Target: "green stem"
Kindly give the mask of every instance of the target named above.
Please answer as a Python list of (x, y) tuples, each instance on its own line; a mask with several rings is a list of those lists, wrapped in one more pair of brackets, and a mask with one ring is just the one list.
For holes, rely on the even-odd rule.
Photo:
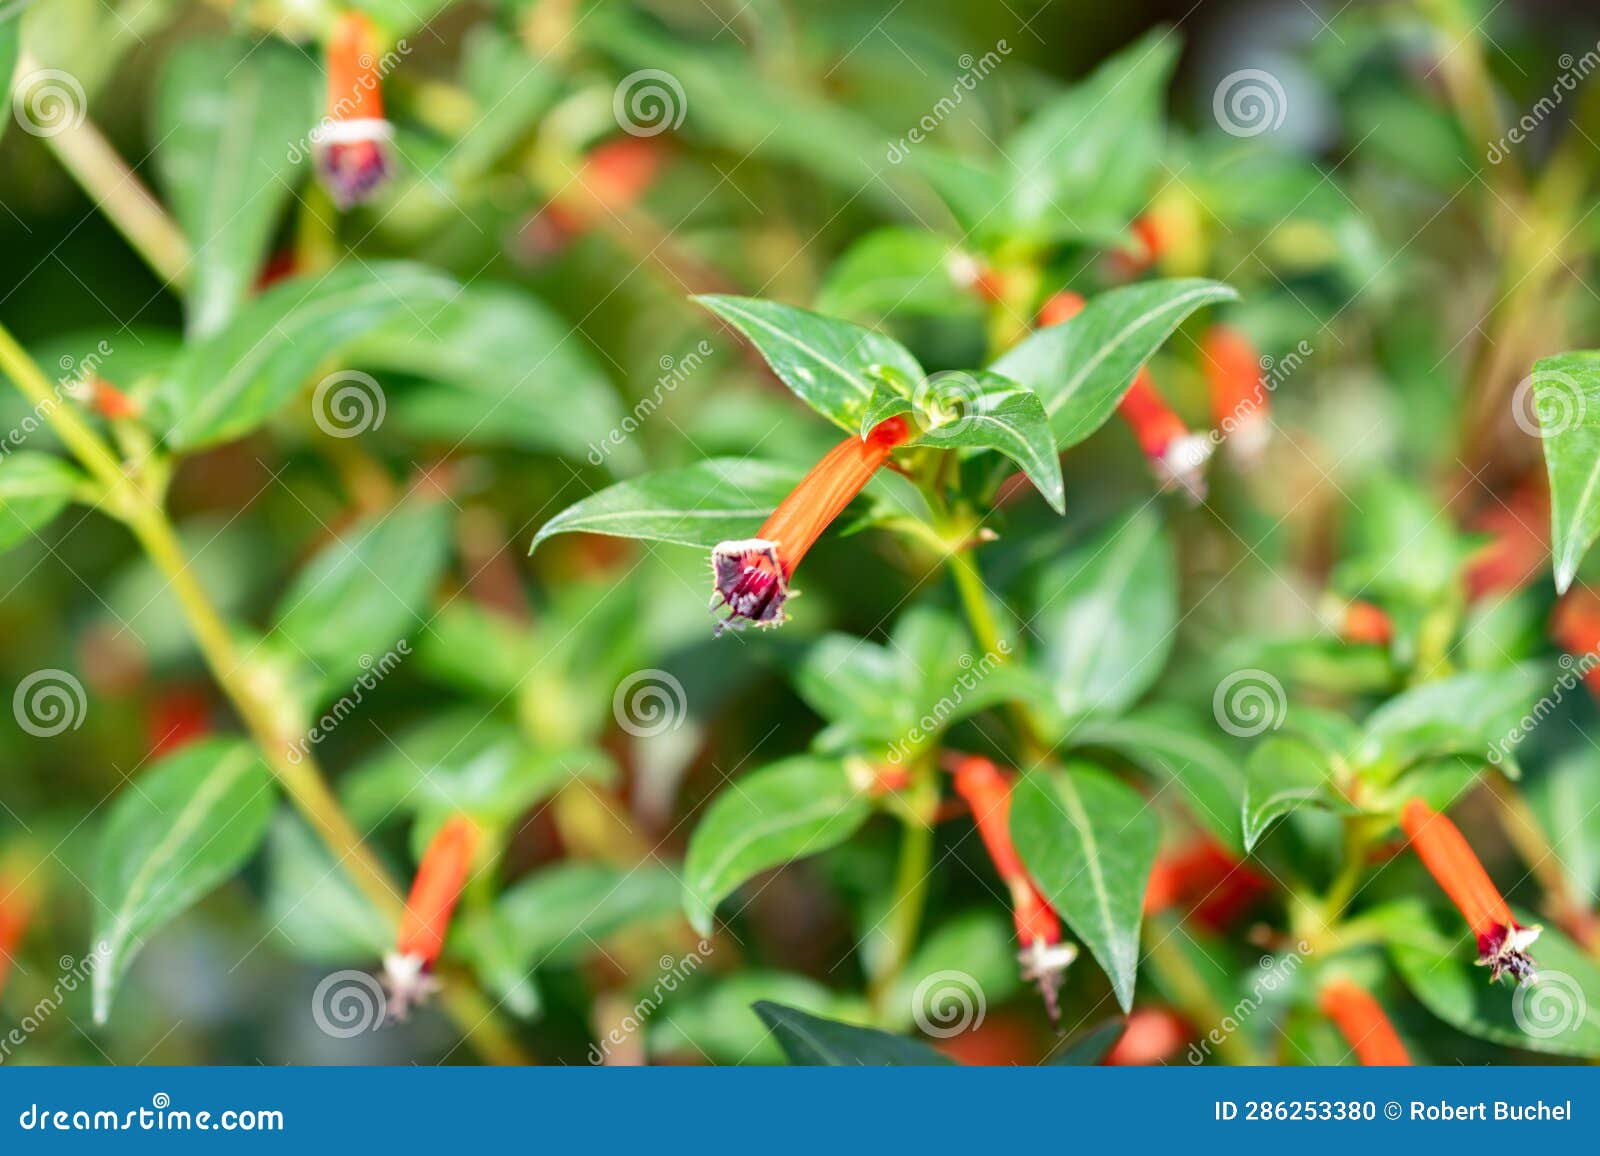
[[(106, 488), (109, 507), (124, 519), (177, 598), (207, 665), (243, 720), (283, 788), (363, 894), (390, 923), (397, 925), (405, 907), (401, 892), (360, 837), (312, 757), (297, 758), (296, 738), (304, 730), (280, 683), (241, 655), (226, 623), (197, 580), (158, 496), (142, 485), (119, 462), (102, 438), (59, 396), (39, 368), (5, 328), (0, 325), (0, 365), (83, 464)], [(516, 1045), (497, 1023), (481, 995), (454, 979), (446, 990), (445, 1002), (468, 1038), (488, 1057), (507, 1056)]]
[[(892, 905), (888, 917), (889, 948), (884, 962), (873, 979), (870, 996), (875, 1016), (881, 1020), (885, 1013), (887, 1000), (909, 961), (916, 943), (926, 905), (928, 881), (931, 875), (934, 827), (930, 817), (926, 815), (931, 809), (925, 806), (916, 808), (919, 814), (904, 816)], [(931, 764), (924, 762), (918, 769), (919, 783), (914, 789), (919, 799), (931, 798), (936, 804), (937, 796), (931, 776)]]
[[(79, 186), (91, 197), (97, 207), (162, 280), (180, 289), (187, 284), (191, 251), (187, 238), (92, 122), (85, 120), (43, 137), (47, 145)], [(19, 76), (38, 66), (26, 56), (18, 65)]]
[(1210, 988), (1181, 947), (1174, 945), (1166, 931), (1151, 922), (1145, 926), (1145, 962), (1156, 975), (1163, 991), (1194, 1028), (1198, 1029), (1207, 1047), (1214, 1050), (1219, 1058), (1234, 1066), (1255, 1066), (1265, 1062), (1251, 1041), (1242, 1031), (1224, 1032), (1224, 1025), (1231, 1011), (1218, 1003)]

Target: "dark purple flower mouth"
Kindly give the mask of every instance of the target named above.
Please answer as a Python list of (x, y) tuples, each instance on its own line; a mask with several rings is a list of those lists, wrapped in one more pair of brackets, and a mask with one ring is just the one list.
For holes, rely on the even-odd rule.
[(1509, 974), (1519, 985), (1537, 982), (1536, 964), (1526, 950), (1538, 937), (1542, 929), (1536, 926), (1525, 928), (1513, 924), (1508, 926), (1499, 926), (1478, 937), (1479, 965), (1490, 967), (1490, 982), (1497, 982), (1502, 975)]
[(394, 168), (389, 142), (390, 133), (387, 121), (363, 121), (335, 122), (327, 128), (322, 138), (318, 154), (319, 177), (342, 212), (370, 199), (392, 175)]
[(729, 614), (718, 623), (717, 630), (740, 629), (747, 624), (763, 627), (778, 626), (787, 618), (783, 608), (790, 594), (783, 568), (777, 556), (777, 543), (760, 538), (719, 543), (712, 551), (714, 586), (710, 607), (714, 613), (725, 606)]

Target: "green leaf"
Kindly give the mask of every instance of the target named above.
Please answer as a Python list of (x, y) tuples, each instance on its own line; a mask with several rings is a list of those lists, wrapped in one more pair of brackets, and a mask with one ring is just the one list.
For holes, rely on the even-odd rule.
[(1039, 640), (1039, 660), (1055, 686), (1058, 707), (1068, 719), (1096, 713), (1117, 713), (1135, 702), (1159, 676), (1171, 651), (1177, 627), (1177, 583), (1174, 550), (1158, 514), (1148, 505), (1110, 524), (1105, 530), (1048, 564), (1033, 587), (1035, 612), (1029, 627)]
[(354, 524), (337, 540), (323, 547), (296, 576), (282, 597), (270, 638), (313, 666), (323, 692), (349, 685), (358, 677), (372, 679), (371, 669), (398, 650), (402, 656), (410, 652), (407, 641), (421, 626), (434, 589), (447, 562), (450, 546), (450, 507), (442, 501), (414, 496), (390, 510), (378, 512)]
[(534, 537), (530, 553), (549, 537), (560, 533), (583, 532), (672, 543), (708, 549), (723, 540), (750, 538), (799, 480), (799, 475), (788, 468), (747, 459), (708, 459), (690, 466), (656, 473), (615, 484), (575, 503), (545, 523)]
[[(400, 372), (428, 379), (424, 386), (395, 391), (388, 399), (395, 423), (407, 433), (471, 444), (506, 444), (580, 459), (622, 424), (623, 414), (611, 382), (573, 327), (525, 291), (511, 286), (472, 284), (442, 306), (421, 310), (421, 317), (399, 312), (354, 342), (343, 354), (347, 361), (378, 372)], [(603, 459), (615, 468), (635, 469), (641, 457), (632, 439), (608, 445)]]
[(1262, 740), (1252, 751), (1246, 766), (1246, 788), (1243, 806), (1243, 834), (1245, 851), (1252, 851), (1273, 821), (1304, 805), (1347, 813), (1356, 810), (1340, 794), (1332, 780), (1332, 770), (1328, 760), (1309, 744), (1298, 739), (1274, 735)]
[(1351, 596), (1386, 602), (1401, 598), (1426, 609), (1439, 605), (1457, 584), (1462, 568), (1478, 544), (1456, 530), (1455, 522), (1421, 486), (1381, 473), (1365, 482), (1352, 507), (1361, 515), (1353, 519), (1348, 552), (1330, 577), (1330, 585)]
[(152, 135), (156, 142), (154, 159), (176, 218), (190, 242), (192, 254), (187, 302), (190, 337), (203, 338), (222, 328), (250, 293), (284, 208), (294, 191), (309, 150), (308, 136), (316, 117), (317, 72), (303, 53), (272, 41), (255, 42), (234, 38), (210, 38), (188, 41), (170, 55), (157, 82)]
[(419, 327), (460, 289), (450, 277), (420, 265), (402, 262), (344, 263), (329, 273), (292, 279), (275, 286), (240, 310), (224, 328), (202, 341), (189, 345), (172, 368), (155, 399), (158, 420), (165, 422), (168, 443), (175, 449), (191, 451), (240, 437), (264, 423), (295, 396), (318, 368), (359, 337), (396, 318), (406, 318)]
[(891, 338), (850, 323), (805, 310), (762, 299), (713, 295), (694, 299), (745, 335), (789, 388), (817, 412), (850, 432), (857, 431), (875, 388), (886, 374), (897, 374), (913, 383), (923, 380), (923, 370), (911, 353)]
[(1076, 726), (1066, 738), (1072, 748), (1101, 747), (1111, 749), (1162, 780), (1164, 785), (1175, 785), (1188, 800), (1194, 817), (1234, 851), (1242, 851), (1241, 810), (1246, 786), (1243, 768), (1231, 751), (1218, 745), (1214, 738), (1214, 721), (1208, 715), (1202, 723), (1178, 708), (1162, 704), (1143, 708), (1116, 720), (1091, 718)]
[(1171, 28), (1157, 28), (1100, 66), (1093, 74), (1045, 107), (1007, 141), (1003, 151), (1014, 176), (1001, 212), (1006, 219), (1041, 240), (1117, 237), (1147, 200), (1158, 168), (1164, 134), (1163, 113), (1165, 94), (1181, 43)]
[(324, 962), (377, 958), (393, 946), (394, 928), (360, 890), (300, 817), (281, 812), (274, 821), (267, 840), (269, 871), (264, 918), (289, 950), (301, 957)]
[(833, 266), (817, 297), (817, 310), (829, 315), (877, 318), (900, 316), (944, 317), (978, 313), (978, 298), (954, 280), (951, 263), (961, 257), (960, 250), (949, 239), (935, 233), (907, 228), (891, 227), (877, 230), (856, 241)]
[(1579, 948), (1554, 929), (1546, 928), (1531, 949), (1537, 964), (1538, 982), (1513, 989), (1488, 982), (1486, 969), (1476, 966), (1468, 935), (1450, 938), (1453, 949), (1441, 954), (1438, 948), (1405, 941), (1390, 941), (1389, 953), (1407, 987), (1434, 1015), (1464, 1033), (1502, 1045), (1541, 1053), (1578, 1057), (1600, 1057), (1600, 970)]
[(26, 540), (51, 522), (72, 500), (84, 479), (69, 463), (52, 455), (28, 451), (21, 451), (0, 457), (0, 550), (6, 550)]
[(1149, 280), (1092, 297), (1080, 314), (1064, 323), (1036, 331), (988, 367), (994, 372), (1032, 389), (1042, 400), (1061, 451), (1086, 439), (1109, 419), (1140, 368), (1186, 317), (1203, 306), (1238, 299), (1234, 290), (1222, 283), (1197, 279)]
[[(1362, 766), (1391, 772), (1426, 758), (1456, 754), (1507, 761), (1524, 728), (1540, 721), (1562, 690), (1549, 663), (1529, 662), (1501, 670), (1469, 672), (1422, 684), (1390, 699), (1369, 716), (1352, 760)], [(1547, 699), (1540, 699), (1541, 692), (1549, 692)], [(1544, 710), (1534, 706), (1537, 699)]]
[(1136, 792), (1108, 774), (1080, 763), (1061, 771), (1035, 770), (1023, 776), (1012, 792), (1011, 832), (1018, 852), (1036, 884), (1093, 954), (1111, 981), (1117, 1000), (1125, 1011), (1131, 1009), (1139, 954), (1139, 938), (1144, 893), (1159, 841), (1159, 821), (1148, 803)]
[[(1600, 351), (1581, 351), (1545, 358), (1535, 363), (1532, 381), (1534, 404), (1542, 435), (1551, 495), (1551, 533), (1556, 589), (1565, 593), (1577, 574), (1578, 566), (1600, 532)], [(1527, 421), (1522, 411), (1518, 410), (1519, 421)]]
[(1529, 800), (1538, 815), (1563, 868), (1571, 880), (1583, 905), (1592, 910), (1600, 896), (1600, 754), (1589, 741), (1565, 754), (1529, 785)]
[(157, 763), (128, 784), (112, 805), (100, 838), (94, 892), (98, 904), (94, 930), (98, 965), (93, 974), (94, 1018), (98, 1024), (106, 1022), (117, 986), (148, 937), (238, 870), (255, 853), (272, 818), (276, 794), (273, 777), (253, 746), (236, 740), (216, 739), (191, 745)]
[(711, 932), (715, 907), (744, 882), (760, 872), (800, 857), (816, 854), (843, 842), (863, 824), (872, 810), (866, 798), (851, 781), (843, 762), (799, 755), (770, 765), (731, 783), (709, 806), (691, 836), (684, 866), (683, 902), (691, 924), (701, 936)]
[(1101, 1064), (1125, 1031), (1127, 1025), (1125, 1020), (1119, 1017), (1105, 1021), (1075, 1037), (1059, 1051), (1052, 1053), (1047, 1062), (1052, 1066), (1093, 1066)]
[(915, 401), (906, 401), (881, 385), (873, 397), (860, 427), (863, 435), (885, 418), (917, 409), (920, 432), (910, 444), (949, 449), (995, 450), (1019, 466), (1059, 514), (1065, 509), (1064, 486), (1059, 458), (1042, 403), (1032, 391), (990, 372), (936, 374), (917, 389)]
[(826, 1020), (783, 1005), (762, 1001), (754, 1004), (754, 1010), (768, 1026), (792, 1064), (805, 1066), (951, 1066), (954, 1062), (923, 1043), (873, 1029)]

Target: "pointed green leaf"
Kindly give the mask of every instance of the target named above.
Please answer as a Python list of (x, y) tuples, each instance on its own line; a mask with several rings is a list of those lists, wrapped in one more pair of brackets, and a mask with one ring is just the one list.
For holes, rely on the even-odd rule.
[(1165, 94), (1182, 42), (1171, 28), (1158, 28), (1102, 64), (1094, 73), (1040, 111), (1008, 140), (1003, 151), (1014, 177), (1001, 213), (1010, 222), (1045, 241), (1071, 237), (1109, 238), (1117, 236), (1148, 199), (1158, 167), (1163, 139)]
[(962, 373), (934, 375), (921, 392), (933, 412), (923, 415), (927, 423), (912, 445), (997, 451), (1018, 465), (1058, 513), (1065, 510), (1064, 484), (1059, 457), (1042, 401), (1030, 390), (995, 374), (982, 372), (972, 374)]
[[(1580, 563), (1600, 532), (1600, 351), (1578, 351), (1542, 359), (1535, 364), (1532, 380), (1534, 404), (1542, 438), (1551, 494), (1551, 541), (1557, 592), (1565, 592), (1575, 578)], [(1524, 397), (1514, 398), (1519, 424), (1526, 421)]]
[(355, 341), (343, 354), (348, 363), (378, 372), (393, 371), (427, 379), (426, 384), (392, 392), (387, 401), (397, 428), (416, 435), (471, 444), (503, 444), (580, 458), (599, 451), (608, 467), (626, 470), (637, 466), (641, 457), (634, 440), (608, 441), (624, 417), (612, 383), (573, 326), (527, 292), (513, 286), (473, 283), (444, 305), (419, 310), (421, 317), (399, 313)]
[(1499, 670), (1467, 672), (1415, 686), (1384, 703), (1368, 719), (1352, 759), (1362, 766), (1394, 771), (1425, 758), (1456, 754), (1507, 762), (1526, 728), (1537, 723), (1579, 682), (1569, 670), (1560, 674), (1547, 662), (1530, 662)]
[(800, 756), (774, 763), (729, 784), (709, 806), (691, 836), (684, 866), (683, 902), (691, 923), (702, 936), (711, 933), (715, 906), (753, 875), (791, 860), (819, 853), (847, 840), (868, 818), (871, 805), (851, 780), (842, 761)]
[(1012, 794), (1011, 833), (1018, 852), (1034, 881), (1095, 957), (1111, 981), (1117, 1000), (1125, 1011), (1131, 1008), (1139, 955), (1139, 939), (1144, 894), (1159, 842), (1159, 821), (1147, 802), (1136, 792), (1108, 774), (1080, 763), (1061, 771), (1034, 770), (1017, 782)]
[(272, 41), (255, 42), (232, 38), (190, 40), (170, 55), (158, 80), (154, 108), (155, 162), (177, 220), (190, 242), (192, 253), (187, 301), (188, 331), (193, 338), (204, 338), (221, 328), (250, 293), (280, 218), (308, 158), (308, 137), (316, 118), (317, 71), (303, 53)]
[(95, 936), (98, 965), (93, 974), (94, 1019), (105, 1023), (117, 986), (148, 937), (234, 873), (252, 856), (264, 837), (273, 814), (276, 793), (273, 777), (253, 745), (235, 740), (219, 739), (193, 744), (155, 764), (128, 784), (112, 805), (100, 838), (94, 892), (97, 902)]
[(698, 1062), (732, 1065), (784, 1063), (785, 1055), (777, 1040), (753, 1008), (756, 1003), (777, 1003), (793, 1010), (835, 1021), (867, 1023), (871, 1015), (863, 997), (834, 992), (808, 976), (776, 971), (743, 969), (714, 979), (692, 993), (675, 997), (649, 1021), (649, 1045), (652, 1055), (671, 1055)]
[(1046, 1062), (1052, 1066), (1093, 1066), (1101, 1064), (1125, 1031), (1128, 1023), (1125, 1019), (1118, 1017), (1099, 1024), (1078, 1035), (1058, 1051), (1052, 1053)]
[(1556, 930), (1547, 926), (1530, 950), (1537, 964), (1538, 982), (1513, 988), (1488, 982), (1486, 969), (1476, 965), (1469, 934), (1450, 937), (1442, 955), (1439, 947), (1411, 941), (1414, 936), (1389, 941), (1389, 954), (1407, 987), (1437, 1017), (1466, 1034), (1510, 1047), (1548, 1054), (1592, 1058), (1600, 1057), (1600, 969), (1573, 943)]
[(410, 653), (408, 641), (423, 624), (433, 590), (446, 564), (450, 547), (450, 507), (441, 501), (416, 496), (353, 524), (340, 538), (323, 547), (297, 575), (281, 598), (270, 639), (286, 644), (289, 653), (311, 665), (324, 691), (348, 686), (359, 677), (368, 680), (388, 674), (390, 664)]
[(1298, 739), (1274, 735), (1263, 740), (1252, 750), (1246, 766), (1246, 788), (1243, 806), (1243, 834), (1245, 851), (1251, 851), (1276, 819), (1302, 806), (1311, 806), (1348, 813), (1355, 810), (1340, 794), (1332, 781), (1330, 764), (1313, 746)]
[(825, 314), (858, 317), (925, 316), (940, 317), (978, 312), (979, 299), (955, 280), (950, 270), (960, 251), (952, 241), (936, 233), (906, 228), (892, 227), (873, 231), (854, 244), (833, 266), (818, 295), (817, 308)]
[(1172, 649), (1177, 623), (1177, 584), (1174, 551), (1158, 513), (1148, 505), (1112, 523), (1106, 529), (1049, 564), (1034, 585), (1034, 614), (1028, 628), (1038, 636), (1040, 661), (1055, 685), (1058, 707), (1068, 719), (1092, 713), (1116, 713), (1135, 702), (1160, 674)]
[(357, 886), (299, 816), (284, 811), (275, 818), (267, 840), (269, 871), (264, 917), (286, 949), (297, 956), (324, 962), (378, 958), (394, 945), (394, 927)]
[(762, 299), (725, 296), (701, 296), (694, 299), (745, 335), (789, 388), (817, 412), (848, 431), (857, 431), (875, 387), (886, 372), (897, 374), (914, 383), (923, 380), (922, 369), (910, 352), (892, 338), (850, 323), (805, 310)]
[(1190, 314), (1203, 306), (1237, 299), (1236, 291), (1221, 283), (1197, 279), (1147, 281), (1097, 295), (1070, 321), (1036, 331), (991, 365), (990, 370), (1034, 390), (1045, 406), (1059, 449), (1064, 450), (1086, 439), (1109, 419), (1140, 368)]
[(768, 1026), (792, 1064), (802, 1066), (947, 1066), (955, 1062), (923, 1043), (877, 1030), (831, 1021), (771, 1002), (761, 1001), (754, 1004), (754, 1010)]
[(721, 541), (751, 537), (798, 481), (799, 475), (788, 468), (747, 459), (708, 459), (687, 467), (650, 474), (616, 484), (582, 499), (547, 521), (533, 538), (530, 553), (548, 538), (558, 533), (581, 532), (672, 543), (708, 549)]
[(461, 290), (451, 278), (420, 265), (402, 262), (346, 263), (325, 274), (295, 278), (277, 285), (245, 306), (218, 333), (188, 346), (172, 368), (155, 399), (159, 418), (166, 423), (168, 442), (176, 449), (191, 451), (241, 437), (268, 420), (303, 388), (316, 370), (357, 338), (385, 323), (404, 316), (419, 326)]
[(52, 521), (71, 501), (84, 479), (78, 471), (65, 461), (52, 455), (22, 450), (0, 458), (0, 550), (6, 550), (27, 539)]

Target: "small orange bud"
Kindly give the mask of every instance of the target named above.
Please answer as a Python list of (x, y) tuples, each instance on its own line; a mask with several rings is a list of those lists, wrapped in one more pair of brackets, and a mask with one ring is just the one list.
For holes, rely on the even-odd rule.
[(319, 176), (341, 211), (368, 200), (392, 174), (391, 145), (394, 130), (383, 114), (377, 31), (365, 14), (352, 10), (339, 17), (325, 51), (328, 82), (326, 119), (312, 132), (317, 151)]
[(441, 953), (454, 908), (469, 877), (481, 834), (477, 824), (462, 814), (449, 818), (434, 836), (421, 860), (407, 902), (394, 951), (384, 960), (391, 997), (391, 1012), (399, 1019), (438, 988), (437, 982), (428, 972)]
[(1020, 956), (1023, 978), (1037, 982), (1052, 1020), (1058, 1015), (1056, 995), (1067, 968), (1077, 955), (1076, 945), (1063, 942), (1058, 915), (1032, 881), (1015, 850), (1009, 828), (1011, 778), (989, 760), (971, 755), (957, 758), (952, 775), (956, 792), (969, 804), (974, 823), (996, 869), (1011, 896), (1014, 923), (1022, 949)]
[(1470, 558), (1464, 578), (1469, 599), (1476, 600), (1495, 593), (1511, 593), (1522, 588), (1542, 571), (1548, 563), (1549, 551), (1548, 543), (1549, 505), (1546, 493), (1539, 487), (1523, 486), (1512, 493), (1504, 502), (1498, 501), (1487, 507), (1469, 524), (1471, 529), (1491, 535), (1491, 540)]
[(1118, 413), (1136, 437), (1163, 489), (1181, 489), (1196, 503), (1203, 500), (1206, 492), (1204, 466), (1212, 451), (1212, 444), (1209, 438), (1191, 433), (1181, 418), (1163, 399), (1146, 368), (1141, 368), (1118, 406)]
[(1341, 636), (1347, 643), (1387, 646), (1393, 639), (1393, 624), (1387, 613), (1374, 604), (1366, 601), (1357, 600), (1347, 604), (1341, 629)]
[(877, 425), (865, 438), (849, 436), (834, 447), (807, 473), (758, 531), (756, 538), (721, 542), (712, 551), (714, 587), (710, 605), (713, 612), (726, 606), (729, 616), (718, 623), (718, 631), (751, 623), (761, 627), (779, 626), (787, 618), (783, 606), (790, 594), (788, 583), (800, 561), (824, 531), (891, 456), (893, 449), (911, 439), (911, 428), (902, 417), (893, 417)]
[(1516, 923), (1505, 901), (1458, 828), (1448, 818), (1432, 809), (1422, 799), (1412, 798), (1402, 809), (1401, 824), (1419, 858), (1465, 919), (1477, 939), (1480, 955), (1479, 964), (1491, 968), (1491, 982), (1508, 973), (1523, 984), (1536, 979), (1534, 964), (1526, 951), (1542, 930), (1538, 927), (1525, 928)]
[(1260, 362), (1255, 348), (1244, 334), (1227, 326), (1214, 325), (1207, 332), (1201, 344), (1201, 360), (1208, 385), (1214, 426), (1224, 433), (1230, 454), (1243, 464), (1252, 465), (1259, 460), (1270, 432), (1268, 417), (1268, 395), (1260, 376)]
[(27, 876), (5, 871), (0, 873), (0, 993), (4, 990), (5, 982), (15, 955), (28, 929), (37, 905), (36, 889)]
[(1364, 1066), (1409, 1066), (1412, 1061), (1405, 1047), (1380, 1004), (1367, 992), (1348, 980), (1338, 979), (1326, 985), (1320, 994), (1320, 1009), (1331, 1019)]
[[(1575, 587), (1562, 596), (1552, 615), (1550, 628), (1553, 639), (1561, 648), (1576, 659), (1593, 661), (1600, 656), (1600, 597), (1586, 587)], [(1593, 695), (1600, 697), (1600, 667), (1589, 667), (1586, 662), (1583, 677)]]
[(1159, 1007), (1144, 1007), (1135, 1009), (1127, 1016), (1125, 1030), (1101, 1062), (1106, 1066), (1145, 1066), (1164, 1063), (1192, 1039), (1194, 1034), (1188, 1023), (1170, 1009)]
[(1063, 290), (1054, 294), (1041, 306), (1036, 319), (1036, 325), (1041, 328), (1063, 323), (1077, 316), (1085, 308), (1086, 302), (1082, 295), (1070, 290)]

